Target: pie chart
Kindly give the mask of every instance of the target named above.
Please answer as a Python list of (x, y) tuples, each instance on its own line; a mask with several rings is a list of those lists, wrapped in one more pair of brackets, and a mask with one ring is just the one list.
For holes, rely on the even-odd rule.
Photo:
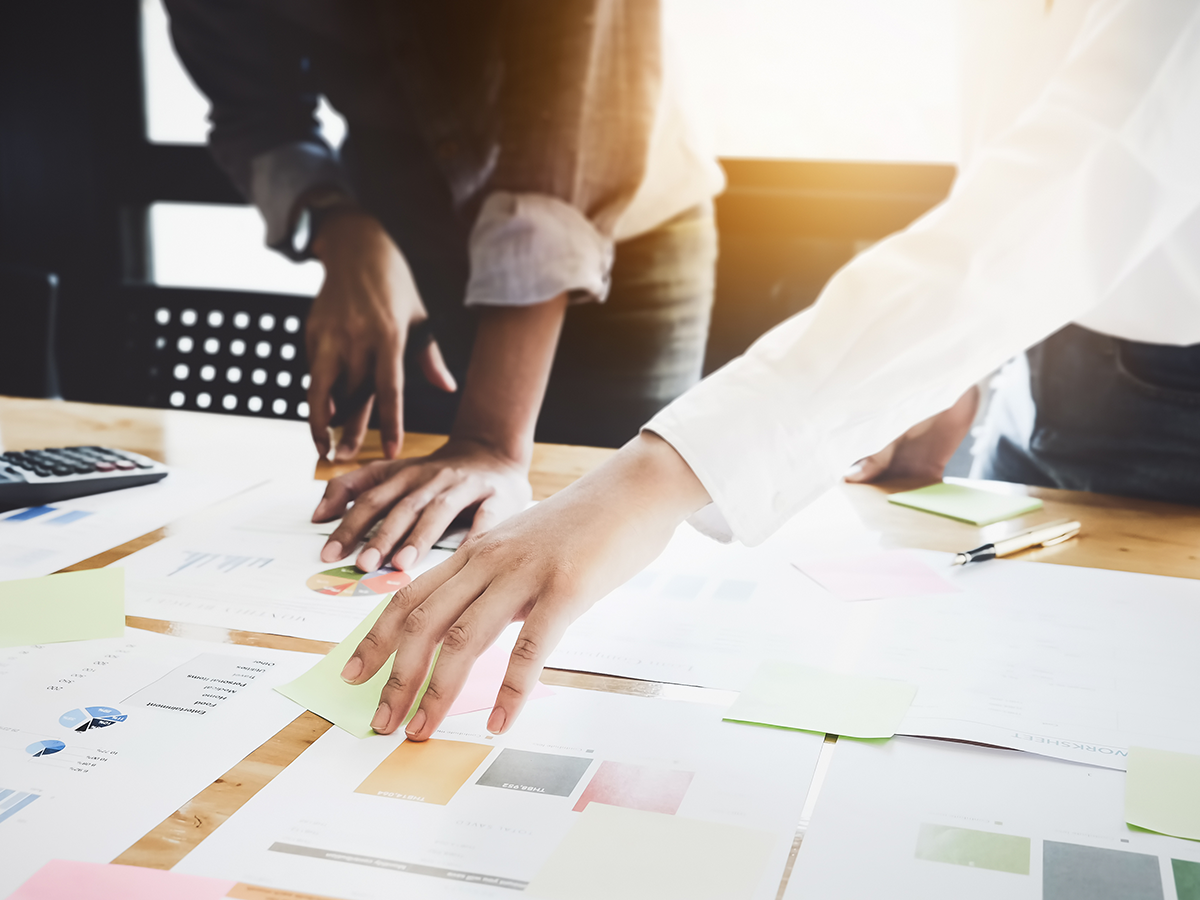
[(64, 749), (66, 745), (62, 742), (57, 740), (42, 740), (29, 745), (25, 748), (27, 753), (35, 757), (41, 757), (51, 755), (59, 752)]
[(83, 708), (73, 709), (60, 716), (59, 720), (60, 724), (77, 732), (84, 732), (94, 728), (102, 728), (125, 721), (128, 717), (115, 708), (103, 706), (90, 706)]
[(307, 582), (307, 588), (324, 595), (349, 597), (382, 595), (392, 593), (408, 584), (411, 580), (409, 575), (401, 571), (386, 566), (370, 573), (364, 573), (354, 566), (345, 566), (324, 571), (310, 577)]

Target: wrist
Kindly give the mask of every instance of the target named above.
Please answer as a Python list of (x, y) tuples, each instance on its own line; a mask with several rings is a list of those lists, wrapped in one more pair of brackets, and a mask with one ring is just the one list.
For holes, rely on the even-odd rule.
[(618, 456), (627, 455), (626, 466), (638, 495), (677, 524), (712, 502), (707, 491), (687, 462), (670, 443), (653, 432), (643, 431), (620, 450)]
[(482, 448), (490, 454), (498, 458), (502, 463), (527, 473), (532, 463), (533, 442), (532, 435), (516, 435), (481, 427), (476, 427), (470, 422), (463, 422), (461, 415), (450, 432), (449, 443), (468, 443)]
[(360, 251), (365, 248), (388, 238), (379, 221), (347, 198), (344, 202), (332, 205), (316, 211), (308, 210), (310, 227), (309, 247), (313, 256), (326, 265), (337, 258), (339, 254), (348, 248)]

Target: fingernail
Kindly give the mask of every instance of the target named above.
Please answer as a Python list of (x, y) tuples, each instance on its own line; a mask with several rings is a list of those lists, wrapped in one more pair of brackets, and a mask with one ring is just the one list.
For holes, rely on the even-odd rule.
[(365, 572), (372, 572), (379, 568), (381, 557), (380, 552), (374, 548), (367, 548), (360, 554), (356, 563), (357, 567)]
[(386, 727), (390, 719), (390, 711), (386, 703), (380, 703), (376, 713), (372, 720), (371, 725), (372, 729), (377, 732)]
[(506, 717), (505, 711), (501, 707), (496, 707), (489, 718), (487, 725), (487, 730), (494, 734), (499, 734), (505, 725)]
[(331, 562), (341, 558), (344, 551), (341, 543), (337, 541), (330, 541), (322, 548), (321, 555), (322, 562)]
[(426, 712), (422, 709), (418, 709), (406, 728), (406, 734), (411, 737), (414, 737), (420, 733), (426, 722), (427, 718)]
[(417, 563), (418, 550), (412, 545), (407, 545), (394, 556), (394, 565), (396, 569), (406, 570)]
[(357, 657), (351, 657), (346, 664), (342, 671), (341, 676), (344, 681), (353, 684), (361, 674), (364, 668), (362, 660)]

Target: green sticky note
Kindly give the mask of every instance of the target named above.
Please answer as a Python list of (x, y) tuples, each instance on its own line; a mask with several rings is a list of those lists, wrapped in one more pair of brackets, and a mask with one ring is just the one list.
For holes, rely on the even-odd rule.
[(1131, 825), (1179, 838), (1200, 840), (1200, 756), (1140, 747), (1130, 747), (1127, 762), (1125, 820)]
[(917, 687), (903, 682), (860, 676), (839, 674), (787, 662), (763, 662), (747, 687), (726, 713), (725, 721), (764, 725), (860, 738), (889, 738), (895, 734), (916, 695)]
[(124, 568), (110, 567), (51, 575), (39, 578), (0, 582), (0, 647), (119, 637), (124, 634), (125, 622)]
[(1039, 499), (1027, 496), (1000, 494), (950, 483), (941, 483), (914, 490), (888, 495), (889, 502), (980, 526), (1002, 521), (1032, 512), (1042, 508), (1043, 502)]
[(561, 900), (747, 900), (760, 895), (759, 886), (778, 838), (770, 832), (656, 812), (630, 809), (591, 802), (575, 819), (565, 836), (523, 892), (526, 897)]
[[(390, 675), (395, 654), (391, 656), (371, 679), (359, 685), (350, 685), (341, 679), (341, 672), (358, 645), (370, 630), (391, 599), (390, 594), (339, 644), (309, 670), (291, 682), (276, 688), (278, 692), (356, 737), (363, 738), (376, 734), (370, 724), (378, 707), (381, 690)], [(405, 724), (414, 715), (432, 675), (432, 667), (405, 719)]]

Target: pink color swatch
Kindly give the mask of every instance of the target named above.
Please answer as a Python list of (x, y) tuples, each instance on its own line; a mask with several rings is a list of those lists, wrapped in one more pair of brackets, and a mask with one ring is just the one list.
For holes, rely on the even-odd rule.
[(903, 551), (886, 551), (864, 555), (793, 563), (803, 572), (842, 600), (870, 600), (922, 594), (936, 594), (954, 592), (961, 590), (943, 578), (932, 569)]
[(236, 886), (236, 881), (215, 879), (135, 866), (54, 860), (47, 863), (12, 894), (9, 900), (158, 900), (168, 897), (172, 900), (217, 900), (225, 897)]
[(574, 807), (574, 811), (582, 811), (592, 802), (644, 811), (675, 815), (695, 773), (653, 768), (609, 761), (604, 761)]
[[(477, 660), (462, 690), (446, 715), (450, 716), (492, 708), (507, 669), (512, 647), (506, 643), (498, 642), (482, 654)], [(538, 682), (530, 698), (535, 699), (555, 694), (552, 689)]]

